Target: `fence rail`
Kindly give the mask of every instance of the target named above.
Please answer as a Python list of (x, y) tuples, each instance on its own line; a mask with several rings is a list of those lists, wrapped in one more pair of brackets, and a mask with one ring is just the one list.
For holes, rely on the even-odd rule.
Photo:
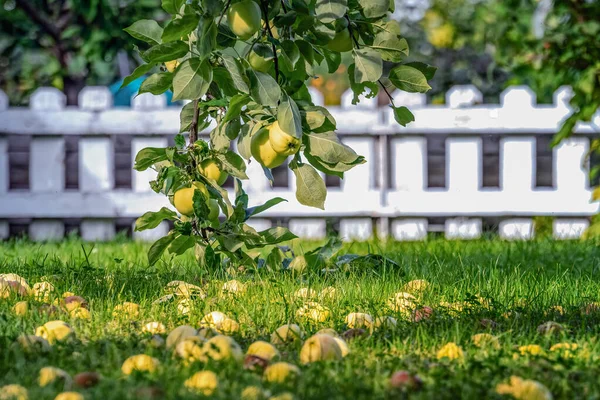
[[(342, 182), (331, 182), (324, 212), (296, 203), (294, 176), (284, 168), (277, 173), (283, 183), (271, 187), (255, 161), (248, 164), (249, 181), (243, 184), (254, 204), (278, 195), (290, 200), (270, 210), (252, 223), (260, 228), (283, 222), (303, 237), (323, 237), (326, 231), (326, 217), (338, 219), (340, 234), (346, 239), (367, 239), (375, 232), (382, 236), (390, 235), (399, 240), (420, 240), (431, 230), (443, 230), (448, 238), (475, 238), (481, 235), (485, 219), (497, 220), (500, 237), (529, 239), (534, 235), (533, 216), (554, 216), (554, 236), (561, 238), (577, 238), (588, 227), (590, 216), (598, 212), (598, 204), (592, 202), (588, 178), (590, 137), (598, 132), (600, 114), (591, 124), (578, 124), (575, 135), (550, 151), (545, 146), (569, 113), (569, 88), (562, 88), (556, 92), (553, 104), (537, 105), (532, 91), (526, 87), (513, 87), (502, 93), (500, 105), (481, 105), (481, 94), (472, 86), (460, 86), (448, 91), (445, 106), (427, 105), (423, 95), (397, 94), (395, 103), (409, 105), (417, 120), (404, 129), (396, 124), (389, 108), (378, 108), (375, 99), (366, 99), (357, 107), (350, 108), (351, 93), (343, 95), (342, 106), (331, 108), (342, 140), (367, 158), (368, 162), (348, 172)], [(111, 93), (105, 87), (87, 87), (80, 94), (79, 107), (66, 107), (64, 95), (56, 89), (42, 87), (32, 96), (29, 108), (9, 108), (4, 94), (0, 91), (0, 239), (17, 231), (13, 227), (25, 227), (33, 240), (57, 239), (64, 236), (66, 230), (75, 224), (85, 240), (109, 240), (123, 223), (128, 225), (143, 212), (170, 205), (166, 199), (150, 191), (148, 181), (152, 179), (152, 171), (136, 172), (130, 168), (137, 151), (148, 146), (165, 146), (177, 132), (179, 124), (179, 107), (166, 107), (165, 97), (146, 94), (133, 98), (131, 108), (113, 108)], [(168, 226), (164, 224), (137, 237), (151, 239), (166, 232)], [(538, 185), (539, 176), (546, 176), (546, 186)]]

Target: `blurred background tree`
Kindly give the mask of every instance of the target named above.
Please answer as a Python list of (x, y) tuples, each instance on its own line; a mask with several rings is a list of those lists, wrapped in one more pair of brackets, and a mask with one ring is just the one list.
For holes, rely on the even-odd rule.
[(162, 11), (159, 0), (2, 0), (0, 10), (0, 88), (8, 94), (11, 104), (18, 105), (26, 103), (31, 92), (41, 86), (54, 86), (64, 91), (69, 105), (77, 104), (77, 95), (84, 85), (108, 85), (118, 78), (129, 74), (133, 62), (134, 48), (128, 34), (122, 30), (135, 21), (144, 18), (160, 18)]

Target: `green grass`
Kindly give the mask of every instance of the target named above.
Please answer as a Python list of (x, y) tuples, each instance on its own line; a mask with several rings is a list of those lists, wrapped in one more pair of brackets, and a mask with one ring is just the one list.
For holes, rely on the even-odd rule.
[[(34, 311), (40, 304), (29, 298), (32, 310), (24, 317), (17, 317), (11, 309), (19, 298), (0, 299), (0, 386), (17, 382), (29, 389), (29, 399), (52, 399), (62, 389), (61, 385), (40, 388), (37, 382), (39, 369), (47, 365), (62, 368), (72, 375), (85, 371), (98, 371), (103, 377), (99, 385), (89, 389), (77, 389), (88, 399), (137, 399), (136, 389), (159, 386), (167, 398), (199, 398), (184, 388), (182, 383), (197, 370), (210, 369), (218, 373), (220, 386), (214, 398), (237, 399), (245, 386), (258, 385), (273, 394), (289, 391), (299, 399), (367, 399), (412, 397), (425, 399), (500, 398), (494, 388), (512, 375), (537, 380), (547, 386), (556, 398), (600, 398), (600, 345), (597, 340), (600, 313), (581, 311), (584, 305), (600, 300), (600, 248), (592, 242), (558, 242), (549, 240), (511, 243), (496, 240), (465, 242), (434, 240), (421, 243), (347, 244), (342, 253), (382, 253), (399, 264), (400, 268), (385, 264), (373, 269), (357, 268), (324, 274), (313, 272), (299, 278), (282, 271), (262, 271), (230, 276), (225, 273), (200, 271), (191, 254), (162, 261), (150, 269), (146, 261), (147, 246), (127, 241), (93, 245), (70, 240), (54, 244), (38, 244), (16, 241), (0, 244), (0, 273), (12, 272), (24, 276), (31, 285), (44, 277), (54, 284), (58, 296), (67, 290), (88, 299), (91, 320), (72, 320), (67, 314), (51, 317)], [(197, 327), (204, 313), (220, 310), (240, 323), (240, 331), (232, 336), (245, 350), (254, 340), (269, 340), (270, 334), (283, 323), (297, 322), (308, 336), (327, 326), (344, 333), (346, 315), (351, 312), (365, 312), (375, 316), (391, 315), (399, 319), (396, 329), (376, 331), (370, 336), (349, 341), (351, 352), (344, 360), (301, 366), (301, 378), (288, 386), (275, 386), (264, 382), (261, 375), (233, 363), (185, 364), (163, 348), (152, 348), (142, 342), (141, 326), (150, 321), (161, 321), (170, 330), (183, 323)], [(13, 343), (21, 333), (33, 334), (36, 327), (51, 319), (63, 319), (72, 325), (78, 337), (74, 342), (54, 345), (48, 354), (25, 354)], [(386, 301), (412, 279), (427, 279), (430, 288), (418, 296), (417, 304), (434, 308), (433, 318), (417, 323), (387, 309)], [(292, 296), (297, 289), (308, 286), (318, 292), (326, 286), (336, 287), (336, 297), (318, 301), (332, 311), (330, 319), (317, 325), (294, 316), (303, 302)], [(203, 287), (208, 297), (195, 301), (191, 315), (181, 317), (176, 302), (152, 306), (152, 302), (164, 294), (167, 282), (180, 279)], [(156, 374), (125, 377), (119, 369), (126, 358), (143, 352), (161, 360), (161, 367)], [(394, 371), (404, 369), (418, 374), (425, 383), (421, 391), (401, 394), (388, 389), (388, 379)], [(139, 303), (141, 313), (135, 321), (114, 320), (111, 309), (125, 301)], [(437, 360), (436, 353), (446, 342), (456, 342), (464, 351), (464, 361)], [(248, 283), (247, 293), (231, 298), (220, 293), (223, 282), (233, 278)], [(480, 349), (471, 342), (471, 335), (487, 332), (499, 337), (500, 349)], [(560, 341), (579, 344), (573, 358), (564, 358), (548, 349)], [(540, 335), (536, 327), (552, 319), (567, 328), (557, 335)], [(516, 356), (519, 346), (538, 343), (545, 350), (542, 356)], [(283, 360), (299, 365), (299, 345), (280, 348)], [(439, 303), (463, 303), (463, 311), (455, 313)], [(295, 250), (315, 248), (316, 243), (294, 243)], [(481, 326), (481, 319), (491, 319), (499, 325), (492, 329)], [(548, 311), (554, 304), (564, 307), (564, 315)]]

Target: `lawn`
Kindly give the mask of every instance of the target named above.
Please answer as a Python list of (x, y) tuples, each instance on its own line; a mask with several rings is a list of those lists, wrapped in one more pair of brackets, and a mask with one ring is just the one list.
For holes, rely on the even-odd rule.
[[(247, 389), (245, 398), (263, 398), (334, 399), (421, 398), (425, 399), (488, 398), (512, 398), (497, 394), (497, 385), (507, 383), (512, 376), (539, 381), (557, 398), (600, 398), (600, 346), (598, 342), (600, 307), (599, 275), (600, 249), (594, 242), (560, 242), (548, 240), (509, 243), (496, 240), (453, 242), (434, 239), (424, 243), (346, 244), (340, 253), (383, 254), (395, 263), (342, 266), (335, 271), (312, 271), (299, 277), (288, 271), (207, 272), (199, 270), (191, 253), (175, 259), (165, 258), (149, 269), (146, 259), (147, 246), (125, 240), (95, 245), (70, 239), (56, 244), (37, 244), (21, 241), (0, 243), (0, 273), (17, 273), (33, 287), (36, 282), (49, 281), (55, 289), (26, 299), (12, 295), (0, 300), (0, 386), (17, 383), (28, 389), (30, 399), (52, 399), (63, 390), (79, 391), (87, 399), (170, 398), (200, 398), (202, 394), (183, 385), (193, 374), (204, 369), (217, 373), (218, 388), (204, 391), (219, 399), (238, 399), (249, 385), (259, 388), (252, 397)], [(266, 380), (259, 364), (252, 368), (241, 360), (215, 361), (167, 349), (162, 339), (179, 324), (200, 328), (205, 313), (220, 311), (239, 323), (216, 327), (232, 336), (244, 352), (257, 340), (269, 341), (273, 332), (283, 324), (297, 323), (307, 339), (321, 329), (332, 328), (346, 339), (350, 352), (342, 359), (304, 364), (300, 362), (301, 340), (277, 345), (280, 360), (299, 366), (300, 373), (279, 383)], [(47, 321), (59, 319), (69, 323), (75, 334), (67, 340), (55, 342), (47, 352), (37, 349), (25, 351), (16, 339), (23, 334), (32, 334)], [(96, 372), (102, 377), (97, 385), (84, 389), (65, 376), (41, 388), (39, 383), (40, 369), (49, 366), (60, 368), (72, 377), (81, 372)], [(169, 293), (167, 283), (178, 279), (201, 287), (206, 297), (199, 294), (188, 300), (181, 295), (157, 304), (152, 303)], [(125, 374), (121, 367), (129, 356), (146, 353), (161, 362), (154, 371)], [(397, 324), (375, 327), (367, 321), (362, 328), (348, 332), (347, 314), (358, 312), (367, 313), (375, 319), (385, 316), (395, 317)], [(87, 300), (89, 314), (65, 311), (62, 293), (70, 292)], [(390, 386), (390, 376), (401, 369), (419, 377), (423, 384), (395, 388)], [(155, 337), (143, 330), (147, 322), (161, 322), (167, 330)], [(115, 307), (128, 301), (139, 305), (139, 312), (114, 312)], [(246, 290), (223, 292), (224, 283), (234, 279), (242, 283)], [(14, 304), (27, 299), (29, 308), (22, 316), (15, 315)], [(298, 252), (316, 247), (316, 243), (302, 242), (291, 245)], [(398, 292), (410, 292), (415, 299), (391, 301)], [(416, 279), (429, 282), (426, 288), (405, 284)], [(535, 399), (521, 389), (516, 398)], [(321, 291), (332, 286), (336, 292)], [(325, 320), (316, 323), (310, 316)]]

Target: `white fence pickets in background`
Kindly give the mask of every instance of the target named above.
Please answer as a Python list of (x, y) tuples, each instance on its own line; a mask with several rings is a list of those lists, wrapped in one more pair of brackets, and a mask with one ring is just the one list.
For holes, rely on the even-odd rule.
[[(567, 239), (579, 237), (589, 225), (589, 217), (598, 211), (598, 204), (591, 202), (586, 156), (590, 146), (589, 136), (597, 133), (593, 124), (578, 124), (575, 135), (552, 150), (553, 187), (536, 187), (536, 149), (539, 136), (555, 134), (569, 111), (570, 88), (564, 86), (555, 93), (554, 104), (539, 104), (529, 87), (511, 87), (502, 94), (499, 105), (482, 104), (482, 94), (474, 86), (458, 86), (447, 92), (445, 105), (427, 105), (425, 95), (394, 92), (395, 104), (409, 106), (417, 119), (406, 128), (395, 124), (391, 108), (377, 108), (377, 99), (362, 99), (358, 107), (351, 106), (353, 93), (344, 93), (340, 107), (330, 107), (343, 141), (367, 159), (367, 163), (349, 171), (339, 186), (330, 187), (324, 211), (302, 206), (295, 199), (295, 177), (288, 171), (288, 187), (271, 187), (258, 164), (251, 161), (247, 171), (252, 180), (243, 184), (254, 205), (276, 196), (289, 199), (250, 223), (259, 230), (283, 222), (302, 237), (320, 238), (326, 235), (326, 217), (338, 218), (340, 234), (347, 239), (368, 239), (376, 232), (381, 238), (390, 235), (399, 240), (423, 240), (430, 230), (443, 230), (447, 238), (476, 238), (481, 236), (486, 217), (498, 221), (499, 236), (508, 239), (528, 239), (534, 236), (533, 216), (554, 216), (554, 237)], [(113, 108), (111, 93), (104, 87), (87, 87), (80, 94), (78, 108), (66, 106), (65, 96), (54, 88), (41, 88), (32, 95), (29, 108), (9, 108), (7, 96), (0, 91), (0, 238), (7, 238), (11, 220), (28, 221), (30, 238), (35, 240), (58, 239), (65, 235), (65, 220), (79, 220), (81, 236), (87, 240), (109, 240), (116, 234), (115, 220), (131, 221), (146, 211), (170, 205), (167, 199), (152, 192), (147, 183), (155, 177), (153, 171), (131, 172), (131, 188), (115, 187), (115, 135), (130, 136), (132, 164), (138, 151), (145, 147), (164, 147), (179, 128), (179, 107), (167, 107), (166, 97), (145, 94), (132, 98), (132, 108)], [(9, 136), (29, 136), (29, 189), (10, 189)], [(445, 156), (445, 187), (429, 187), (428, 141), (441, 138), (445, 144), (440, 150)], [(484, 138), (496, 137), (498, 144), (498, 187), (484, 187)], [(67, 189), (67, 136), (77, 135), (78, 189)], [(169, 224), (164, 223), (154, 230), (133, 234), (137, 238), (150, 241), (167, 233)], [(311, 89), (316, 104), (323, 104), (323, 96)]]

